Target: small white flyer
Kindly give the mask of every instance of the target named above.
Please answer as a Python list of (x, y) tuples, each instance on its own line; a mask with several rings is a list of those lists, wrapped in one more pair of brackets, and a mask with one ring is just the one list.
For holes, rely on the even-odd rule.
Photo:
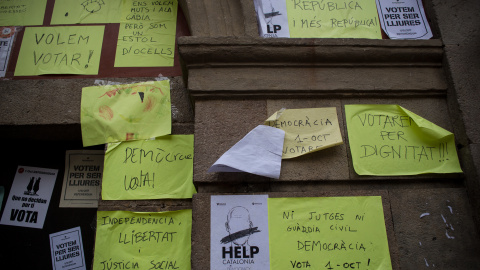
[(32, 167), (19, 166), (11, 187), (0, 224), (7, 225), (36, 228), (42, 229), (48, 209), (56, 179), (58, 170)]
[(101, 181), (103, 173), (104, 159), (104, 150), (70, 150), (66, 152), (65, 171), (59, 207), (82, 208), (98, 208), (98, 201), (101, 188)]
[(391, 39), (430, 39), (433, 35), (425, 14), (421, 0), (377, 0), (377, 9), (382, 28), (389, 37)]
[(220, 195), (218, 196), (211, 196), (211, 238), (210, 249), (211, 265), (210, 269), (215, 270), (222, 270), (235, 269), (240, 266), (250, 270), (270, 270), (269, 253), (268, 212), (268, 195)]
[(13, 45), (15, 34), (15, 27), (0, 27), (0, 77), (5, 77), (6, 70), (8, 65), (9, 59)]
[(290, 37), (287, 12), (286, 5), (286, 1), (258, 0), (254, 0), (254, 4), (257, 15), (258, 24), (259, 28), (260, 36), (266, 38), (270, 37), (274, 38), (283, 37)]
[(76, 227), (74, 228), (55, 233), (49, 234), (50, 240), (51, 254), (52, 260), (52, 264), (53, 270), (68, 270), (72, 269), (81, 270), (86, 270), (84, 252), (80, 227)]

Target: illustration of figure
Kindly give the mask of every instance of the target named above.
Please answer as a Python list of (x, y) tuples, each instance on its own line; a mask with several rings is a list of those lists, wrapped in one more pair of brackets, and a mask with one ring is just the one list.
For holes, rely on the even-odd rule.
[(31, 192), (33, 187), (34, 181), (34, 177), (31, 177), (31, 178), (28, 185), (27, 186), (27, 191), (24, 192), (25, 195), (30, 195), (33, 193)]
[(101, 8), (101, 6), (105, 4), (103, 0), (87, 0), (83, 2), (82, 5), (87, 12), (93, 13), (98, 12)]
[(38, 196), (37, 193), (38, 192), (41, 178), (40, 177), (36, 179), (38, 180), (36, 180), (34, 185), (33, 188), (34, 193), (32, 195)]
[(238, 246), (247, 246), (250, 235), (259, 232), (258, 227), (253, 227), (253, 224), (250, 218), (250, 213), (245, 207), (237, 206), (231, 209), (227, 215), (227, 221), (225, 224), (226, 230), (229, 235), (222, 238), (220, 242), (223, 244), (232, 243)]

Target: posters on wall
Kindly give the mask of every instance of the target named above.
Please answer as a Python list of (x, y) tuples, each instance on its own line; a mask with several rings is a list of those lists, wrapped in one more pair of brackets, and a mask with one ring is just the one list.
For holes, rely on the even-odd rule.
[(69, 26), (47, 27), (34, 27), (26, 28), (19, 54), (15, 71), (15, 76), (30, 76), (46, 74), (73, 74), (94, 75), (98, 74), (104, 30), (105, 26)]
[(191, 241), (192, 209), (170, 212), (139, 212), (117, 211), (97, 211), (97, 225), (93, 269), (183, 269), (187, 270), (191, 269)]
[(121, 15), (121, 5), (122, 1), (116, 0), (73, 0), (67, 1), (55, 1), (51, 22), (52, 25), (61, 24), (79, 24), (102, 23), (119, 23)]
[(6, 225), (36, 228), (42, 229), (45, 220), (58, 171), (54, 169), (50, 169), (31, 167), (19, 166), (10, 190), (0, 224)]
[(78, 270), (86, 270), (86, 266), (85, 262), (83, 245), (81, 231), (80, 227), (76, 227), (74, 228), (55, 233), (49, 234), (51, 252), (52, 264), (53, 270), (69, 270), (73, 269)]
[(137, 200), (154, 199), (177, 198), (191, 198), (196, 191), (193, 182), (193, 155), (194, 135), (165, 135), (152, 140), (142, 140), (109, 144), (105, 156), (104, 171), (102, 183), (102, 200)]
[(345, 105), (345, 110), (348, 134), (353, 165), (356, 173), (360, 175), (412, 175), (428, 173), (462, 173), (458, 158), (453, 134), (406, 109), (397, 105)]
[(0, 77), (5, 77), (5, 74), (7, 69), (11, 51), (12, 49), (15, 36), (15, 27), (0, 27)]
[(173, 66), (174, 60), (175, 42), (178, 0), (164, 1), (146, 1), (122, 0), (122, 12), (114, 67), (148, 67)]
[(382, 28), (389, 37), (391, 39), (430, 39), (433, 35), (425, 15), (422, 2), (421, 0), (403, 0), (399, 1), (395, 0), (376, 0), (377, 4), (377, 8)]
[(243, 138), (233, 146), (226, 152), (209, 168), (208, 172), (246, 172), (262, 176), (279, 179), (281, 170), (282, 147), (284, 142), (285, 132), (282, 130), (263, 125), (259, 125), (251, 131)]
[(268, 198), (268, 205), (271, 269), (297, 269), (297, 268), (320, 269), (392, 269), (386, 231), (381, 197), (377, 196), (367, 197), (342, 197), (294, 198)]
[(171, 133), (171, 116), (170, 83), (169, 79), (161, 81), (152, 81), (133, 84), (119, 85), (110, 85), (86, 87), (82, 89), (81, 112), (81, 123), (83, 147), (112, 142), (147, 139), (165, 135)]
[(0, 2), (0, 26), (15, 26), (38, 25), (43, 25), (44, 16), (47, 0), (5, 0)]
[(282, 154), (282, 159), (287, 159), (296, 157), (338, 145), (343, 143), (338, 121), (337, 112), (334, 106), (329, 108), (290, 109), (283, 109), (276, 112), (266, 120), (265, 125), (271, 126), (285, 131), (285, 137)]
[(65, 171), (59, 207), (84, 208), (97, 208), (100, 191), (104, 160), (104, 151), (100, 150), (70, 150), (66, 152)]
[(210, 252), (211, 256), (210, 260), (211, 264), (210, 269), (217, 270), (228, 270), (240, 266), (253, 270), (257, 269), (260, 270), (270, 269), (269, 257), (268, 216), (267, 195), (239, 195), (223, 196), (211, 196), (211, 235)]
[[(261, 36), (266, 37), (316, 38), (357, 38), (380, 39), (382, 38), (375, 0), (357, 1), (312, 1), (302, 0), (288, 1), (256, 0), (255, 3)], [(288, 20), (288, 26), (284, 21)]]

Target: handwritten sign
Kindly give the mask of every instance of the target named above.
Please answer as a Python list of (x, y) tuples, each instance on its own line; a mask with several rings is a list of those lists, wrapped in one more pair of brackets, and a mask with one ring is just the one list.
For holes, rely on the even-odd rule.
[(83, 145), (87, 146), (112, 142), (147, 139), (172, 133), (171, 132), (171, 116), (170, 83), (167, 79), (163, 81), (157, 81), (145, 82), (134, 84), (97, 86), (87, 87), (82, 89), (81, 114), (81, 124)]
[(385, 226), (381, 197), (335, 197), (313, 198), (268, 198), (270, 245), (270, 255), (271, 269), (295, 269), (299, 268), (320, 269), (357, 269), (361, 270), (374, 269), (392, 269)]
[(68, 270), (72, 269), (81, 270), (86, 270), (85, 258), (84, 257), (84, 252), (80, 227), (76, 227), (71, 229), (55, 233), (49, 235), (50, 239), (51, 254), (52, 260), (52, 264), (53, 270)]
[(173, 66), (175, 45), (177, 10), (178, 5), (177, 0), (163, 1), (145, 1), (123, 0), (121, 20), (114, 67), (144, 67)]
[(358, 38), (381, 39), (381, 31), (376, 7), (375, 0), (350, 1), (332, 1), (291, 0), (287, 2), (288, 19), (290, 32), (290, 37), (295, 38)]
[(104, 155), (104, 150), (71, 150), (66, 152), (65, 170), (59, 207), (94, 208), (98, 208), (98, 201), (100, 193), (100, 186), (102, 178)]
[(109, 144), (105, 155), (104, 174), (102, 185), (102, 198), (105, 200), (137, 200), (171, 198), (192, 198), (192, 194), (196, 193), (193, 183), (193, 151), (194, 135), (168, 135), (159, 137), (154, 140), (146, 140), (127, 142)]
[(285, 131), (285, 139), (283, 149), (282, 159), (287, 159), (296, 157), (338, 145), (343, 143), (335, 107), (329, 108), (293, 109), (282, 110), (278, 111), (266, 120), (265, 124)]
[(53, 169), (38, 168), (32, 167), (19, 166), (12, 185), (5, 207), (0, 224), (25, 227), (42, 229), (45, 220), (58, 171)]
[(78, 24), (101, 23), (119, 23), (121, 15), (121, 5), (122, 1), (114, 0), (71, 0), (69, 1), (55, 1), (55, 3), (51, 23), (52, 25), (59, 24)]
[(97, 211), (97, 226), (94, 257), (93, 269), (183, 269), (187, 270), (191, 269), (191, 236), (192, 214), (191, 209), (171, 212), (139, 212), (117, 211)]
[(38, 25), (43, 25), (44, 16), (47, 0), (2, 0), (0, 3), (0, 26), (15, 26)]
[(397, 105), (345, 105), (346, 120), (353, 164), (356, 173), (360, 175), (413, 175), (427, 173), (462, 173), (455, 146), (454, 135), (446, 130)]
[(8, 65), (11, 49), (12, 49), (15, 36), (15, 27), (0, 27), (0, 77), (5, 77), (5, 75)]
[(42, 27), (26, 28), (19, 55), (15, 72), (15, 76), (27, 76), (47, 74), (75, 74), (94, 75), (98, 73), (104, 30), (105, 26), (64, 26), (62, 27)]
[(422, 2), (421, 0), (404, 0), (400, 1), (390, 0), (376, 0), (378, 13), (380, 14), (380, 20), (382, 28), (389, 37), (391, 39), (430, 39), (433, 35), (425, 15)]
[(239, 266), (246, 267), (243, 269), (256, 270), (268, 270), (270, 265), (269, 260), (268, 219), (268, 195), (226, 195), (224, 196), (211, 196), (211, 231), (210, 254), (210, 269), (234, 269)]

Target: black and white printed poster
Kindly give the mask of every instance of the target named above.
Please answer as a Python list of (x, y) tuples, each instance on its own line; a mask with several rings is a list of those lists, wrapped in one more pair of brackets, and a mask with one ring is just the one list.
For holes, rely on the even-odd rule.
[(41, 229), (43, 226), (58, 172), (56, 169), (50, 169), (20, 166), (19, 165), (8, 197), (0, 224), (25, 227), (37, 228)]
[(100, 195), (102, 174), (103, 174), (104, 156), (104, 150), (70, 150), (66, 152), (65, 171), (59, 207), (84, 208), (98, 208), (98, 200)]
[(377, 8), (382, 28), (389, 37), (391, 39), (430, 39), (433, 35), (425, 14), (421, 0), (376, 0), (377, 4)]
[(245, 269), (252, 270), (256, 269), (261, 270), (270, 269), (269, 257), (268, 212), (267, 195), (221, 195), (219, 196), (211, 196), (211, 238), (210, 249), (211, 265), (210, 269), (215, 270)]
[(68, 270), (72, 269), (79, 270), (86, 270), (83, 245), (82, 241), (81, 230), (79, 226), (74, 228), (55, 233), (50, 234), (50, 244), (51, 250), (52, 264), (53, 270)]

